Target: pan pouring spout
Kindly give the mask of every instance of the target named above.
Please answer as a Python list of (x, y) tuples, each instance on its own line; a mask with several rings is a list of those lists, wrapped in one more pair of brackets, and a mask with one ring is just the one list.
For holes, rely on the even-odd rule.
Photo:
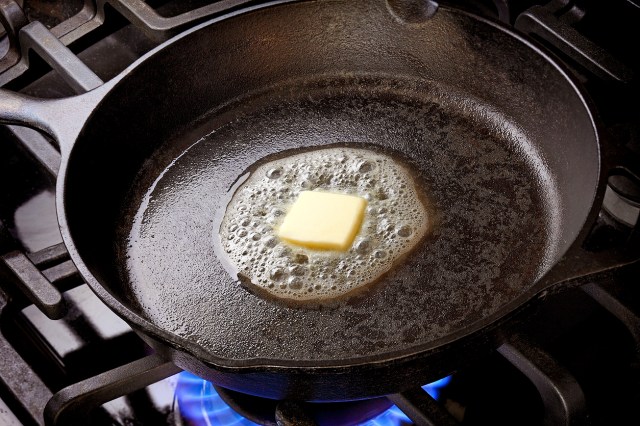
[(414, 24), (423, 22), (433, 17), (436, 13), (440, 5), (435, 0), (387, 0), (387, 5), (391, 13), (403, 22)]

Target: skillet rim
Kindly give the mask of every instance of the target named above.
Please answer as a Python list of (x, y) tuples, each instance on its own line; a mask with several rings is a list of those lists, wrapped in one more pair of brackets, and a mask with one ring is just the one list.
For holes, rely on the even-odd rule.
[[(218, 356), (189, 340), (159, 327), (136, 313), (123, 304), (93, 276), (76, 247), (68, 227), (65, 202), (66, 198), (66, 182), (68, 166), (75, 142), (71, 142), (71, 147), (62, 159), (56, 189), (56, 205), (61, 233), (72, 260), (90, 288), (109, 308), (122, 318), (135, 330), (166, 346), (193, 357), (208, 366), (221, 372), (246, 373), (279, 370), (291, 370), (312, 374), (336, 372), (355, 368), (369, 368), (407, 362), (430, 355), (438, 354), (457, 344), (465, 346), (465, 342), (475, 335), (480, 336), (498, 328), (552, 286), (559, 283), (546, 279), (574, 246), (582, 241), (589, 227), (584, 225), (592, 223), (599, 210), (596, 206), (604, 193), (602, 166), (603, 156), (601, 140), (602, 126), (597, 117), (595, 106), (578, 80), (571, 74), (569, 69), (533, 40), (529, 40), (515, 32), (501, 22), (496, 22), (463, 10), (441, 5), (438, 12), (463, 15), (503, 33), (521, 43), (554, 67), (570, 86), (583, 105), (593, 128), (598, 160), (596, 182), (590, 207), (576, 237), (564, 252), (558, 253), (558, 259), (547, 272), (528, 289), (492, 314), (440, 338), (408, 348), (376, 354), (338, 360), (283, 360), (264, 358), (230, 359)], [(76, 142), (103, 101), (132, 71), (158, 53), (179, 40), (207, 27), (234, 17), (273, 7), (286, 6), (290, 4), (318, 2), (320, 0), (276, 0), (240, 9), (217, 17), (196, 26), (164, 42), (141, 57), (111, 80), (89, 93), (95, 92), (99, 98), (95, 107), (82, 124), (82, 129), (76, 138)]]

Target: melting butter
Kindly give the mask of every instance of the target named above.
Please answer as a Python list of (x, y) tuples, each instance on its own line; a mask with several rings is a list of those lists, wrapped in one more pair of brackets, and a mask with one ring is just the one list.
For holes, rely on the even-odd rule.
[[(407, 168), (388, 155), (361, 148), (333, 147), (296, 154), (260, 165), (236, 191), (227, 206), (219, 229), (220, 243), (229, 260), (247, 282), (274, 297), (296, 301), (318, 301), (337, 297), (375, 281), (391, 269), (396, 262), (419, 243), (428, 231), (428, 216), (421, 193)], [(368, 202), (358, 235), (346, 251), (320, 250), (291, 244), (277, 237), (277, 231), (289, 209), (301, 193), (307, 191), (333, 192), (361, 197)]]

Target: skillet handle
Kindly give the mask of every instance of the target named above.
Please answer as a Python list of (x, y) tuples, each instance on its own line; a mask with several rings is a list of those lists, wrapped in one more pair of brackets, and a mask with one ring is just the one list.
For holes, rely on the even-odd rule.
[[(582, 234), (557, 264), (542, 279), (544, 288), (566, 287), (571, 284), (583, 284), (596, 280), (618, 268), (640, 261), (640, 156), (625, 147), (612, 147), (615, 153), (608, 158), (609, 165), (616, 165), (608, 167), (609, 184), (604, 193), (597, 201), (591, 214), (590, 227), (583, 230)], [(598, 238), (598, 230), (615, 230), (615, 238)], [(625, 188), (621, 185), (617, 188), (611, 177), (623, 176), (629, 185)]]
[[(92, 110), (91, 106), (96, 104), (100, 97), (83, 96), (72, 98), (52, 100), (46, 100), (38, 99), (17, 93), (0, 89), (0, 123), (24, 126), (45, 132), (56, 140), (60, 146), (62, 153), (69, 152), (72, 143), (75, 139), (88, 115)], [(22, 54), (21, 63), (28, 67), (28, 52), (32, 51), (46, 61), (77, 94), (90, 92), (103, 85), (103, 81), (90, 69), (68, 48), (41, 23), (36, 21), (21, 27), (18, 36), (19, 42)], [(0, 84), (7, 83), (0, 77)]]
[(53, 123), (60, 117), (56, 117), (61, 110), (56, 107), (59, 101), (53, 100), (46, 100), (40, 99), (3, 89), (0, 89), (0, 123), (5, 124), (12, 124), (29, 127), (33, 129), (40, 130), (56, 139), (59, 131), (55, 130)]
[(570, 286), (581, 285), (596, 281), (612, 273), (618, 268), (636, 263), (640, 258), (640, 244), (638, 244), (637, 231), (632, 232), (637, 235), (621, 247), (594, 252), (585, 248), (578, 242), (573, 245), (562, 258), (544, 277), (541, 282), (544, 291), (540, 294), (540, 298)]
[(7, 90), (0, 89), (0, 124), (13, 124), (27, 127), (44, 132), (53, 138), (58, 143), (63, 159), (71, 150), (72, 146), (89, 116), (102, 98), (103, 90), (95, 90), (84, 95), (60, 99), (40, 99)]

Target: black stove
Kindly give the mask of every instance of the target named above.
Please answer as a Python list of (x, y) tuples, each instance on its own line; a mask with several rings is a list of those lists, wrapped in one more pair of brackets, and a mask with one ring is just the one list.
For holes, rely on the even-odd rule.
[[(371, 400), (328, 404), (266, 400), (218, 388), (160, 358), (120, 319), (98, 300), (81, 278), (70, 259), (57, 228), (53, 192), (61, 155), (49, 139), (34, 130), (13, 126), (0, 126), (0, 255), (0, 425), (82, 424), (101, 425), (207, 425), (298, 424), (386, 426), (415, 424), (432, 425), (640, 424), (640, 295), (640, 264), (621, 267), (597, 281), (547, 296), (515, 334), (493, 352), (425, 387)], [(242, 0), (170, 0), (0, 0), (0, 86), (43, 98), (66, 97), (90, 88), (59, 65), (75, 55), (102, 80), (109, 80), (150, 49), (179, 32), (207, 19), (258, 2)], [(611, 138), (640, 155), (640, 3), (636, 0), (559, 0), (547, 1), (512, 0), (452, 1), (439, 3), (466, 9), (509, 26), (545, 47), (573, 71), (591, 96)], [(640, 188), (638, 178), (622, 170), (610, 179), (603, 210), (588, 243), (593, 251), (638, 244), (636, 224), (640, 210)]]

